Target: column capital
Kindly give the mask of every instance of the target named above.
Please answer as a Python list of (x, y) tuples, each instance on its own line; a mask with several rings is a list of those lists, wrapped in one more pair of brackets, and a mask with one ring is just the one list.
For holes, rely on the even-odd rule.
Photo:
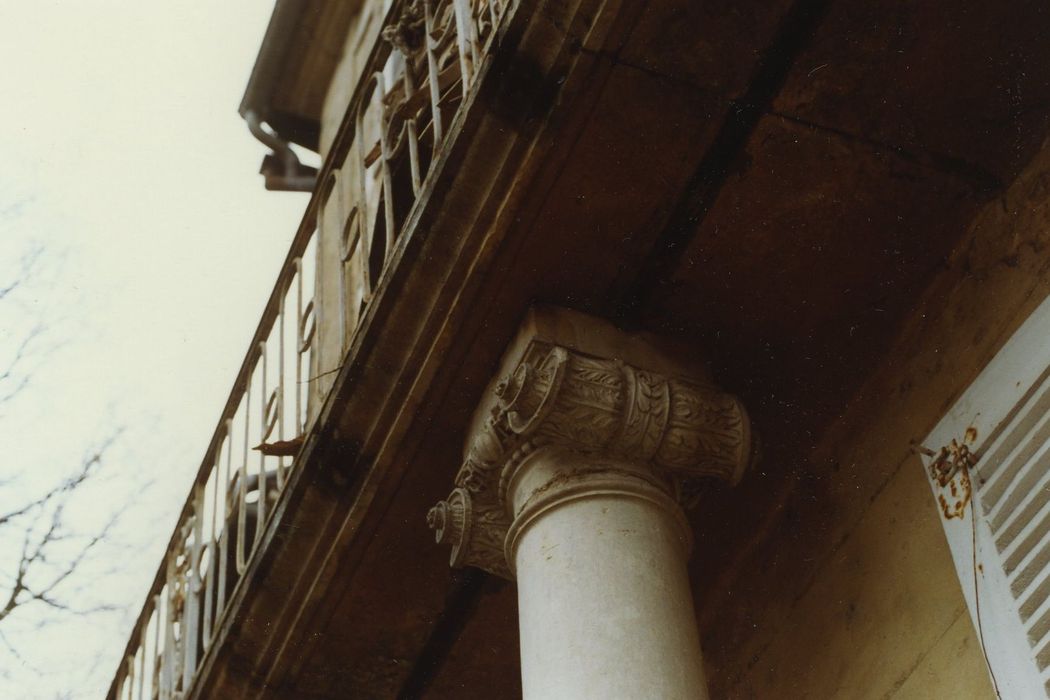
[(562, 309), (534, 309), (505, 355), (501, 373), (485, 392), (467, 439), (464, 461), (455, 479), (456, 486), (449, 498), (431, 509), (427, 519), (439, 542), (452, 544), (452, 566), (473, 565), (507, 578), (512, 578), (504, 553), (504, 539), (518, 508), (509, 501), (508, 486), (520, 465), (538, 449), (555, 448), (602, 460), (611, 459), (639, 466), (657, 483), (664, 482), (678, 492), (685, 484), (712, 477), (735, 484), (751, 461), (752, 446), (750, 422), (738, 399), (717, 389), (701, 366), (676, 359), (652, 340), (623, 333), (605, 322)]

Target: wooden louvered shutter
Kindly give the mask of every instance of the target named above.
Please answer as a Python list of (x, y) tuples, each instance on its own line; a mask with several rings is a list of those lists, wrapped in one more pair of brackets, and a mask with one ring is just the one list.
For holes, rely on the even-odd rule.
[[(1006, 344), (922, 444), (936, 453), (953, 443), (973, 453), (973, 465), (937, 482), (929, 469), (937, 456), (925, 456), (927, 472), (975, 627), (980, 631), (989, 664), (1003, 698), (1050, 698), (1050, 300), (1045, 301)], [(952, 470), (952, 459), (941, 459), (941, 473), (946, 477)]]

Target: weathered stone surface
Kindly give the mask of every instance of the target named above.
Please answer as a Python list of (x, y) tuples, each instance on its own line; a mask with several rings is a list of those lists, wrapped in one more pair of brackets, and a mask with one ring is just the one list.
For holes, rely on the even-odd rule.
[[(760, 683), (759, 668), (779, 667), (791, 647), (812, 644), (810, 626), (842, 623), (837, 606), (809, 604), (806, 626), (793, 622), (816, 586), (850, 585), (852, 574), (840, 564), (841, 552), (855, 533), (881, 519), (882, 543), (853, 548), (855, 565), (866, 571), (882, 571), (872, 563), (881, 556), (883, 566), (899, 566), (916, 554), (891, 548), (930, 537), (924, 563), (900, 571), (897, 585), (908, 586), (909, 598), (900, 605), (910, 610), (912, 598), (935, 594), (955, 601), (962, 617), (951, 632), (973, 660), (977, 641), (938, 523), (932, 497), (893, 484), (922, 482), (921, 467), (908, 442), (927, 433), (1021, 321), (1049, 292), (1047, 251), (1050, 207), (1044, 184), (1050, 171), (1050, 149), (1044, 149), (1001, 199), (983, 207), (941, 271), (922, 295), (879, 366), (830, 428), (815, 442), (793, 480), (783, 484), (771, 474), (742, 483), (775, 492), (754, 540), (741, 539), (735, 552), (713, 547), (719, 536), (697, 540), (703, 554), (720, 562), (721, 577), (697, 593), (713, 690), (731, 697), (750, 697), (739, 683)], [(825, 656), (810, 660), (805, 682), (819, 687), (845, 675), (856, 657)], [(978, 684), (967, 686), (947, 670), (931, 671), (947, 687), (973, 687), (973, 697), (985, 697), (987, 677), (968, 669), (962, 676)], [(909, 667), (909, 659), (898, 649), (898, 663), (892, 672), (879, 665), (879, 655), (868, 657), (869, 673), (881, 667), (897, 682)], [(916, 681), (908, 681), (900, 689), (914, 694)], [(698, 523), (703, 533), (718, 519)], [(947, 625), (947, 608), (937, 625)], [(898, 498), (892, 508), (885, 505), (887, 498)], [(877, 506), (882, 516), (866, 515)], [(923, 645), (901, 644), (902, 649)]]
[(829, 417), (874, 367), (901, 314), (913, 304), (914, 295), (938, 272), (974, 208), (972, 184), (934, 169), (900, 160), (893, 154), (771, 116), (762, 121), (749, 143), (742, 166), (728, 180), (681, 256), (672, 277), (645, 308), (646, 326), (653, 330), (689, 334), (711, 355), (713, 369), (744, 397), (771, 440), (808, 440), (807, 434)]
[(955, 621), (929, 651), (908, 674), (891, 697), (895, 700), (926, 700), (934, 687), (943, 697), (962, 698), (994, 698), (995, 694), (991, 684), (979, 643), (974, 633), (972, 623), (966, 611), (961, 611)]
[(669, 2), (647, 2), (628, 39), (617, 55), (621, 61), (670, 78), (688, 83), (699, 89), (717, 92), (730, 99), (738, 98), (747, 88), (755, 69), (755, 58), (766, 48), (790, 4), (787, 0), (760, 2), (721, 0), (698, 2), (694, 0), (673, 0)]
[(980, 169), (1007, 184), (1039, 147), (1049, 122), (1045, 105), (1050, 98), (1050, 84), (1045, 67), (1050, 61), (1050, 45), (1044, 40), (1050, 30), (1050, 8), (1037, 0), (1006, 3), (967, 2), (962, 4), (948, 0), (872, 1), (831, 2), (828, 15), (807, 50), (800, 57), (775, 106), (776, 110), (823, 126), (915, 153), (924, 151), (956, 160), (956, 167)]
[[(830, 557), (814, 581), (787, 610), (783, 620), (767, 616), (758, 621), (763, 626), (779, 621), (780, 631), (728, 693), (732, 697), (804, 697), (883, 698), (892, 693), (952, 625), (965, 608), (930, 496), (923, 492), (924, 478), (921, 467), (912, 460), (901, 468)], [(766, 584), (766, 595), (778, 597)]]
[(427, 690), (427, 698), (467, 698), (496, 688), (503, 697), (512, 698), (521, 697), (517, 601), (513, 585), (508, 583), (484, 590), (461, 635), (449, 651), (447, 659), (436, 670), (435, 677)]

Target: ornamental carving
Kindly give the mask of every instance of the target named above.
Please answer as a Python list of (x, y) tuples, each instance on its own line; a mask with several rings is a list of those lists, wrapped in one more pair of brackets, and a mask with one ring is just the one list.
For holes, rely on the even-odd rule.
[(452, 566), (472, 565), (510, 579), (511, 575), (504, 554), (504, 539), (511, 520), (505, 497), (506, 482), (524, 458), (538, 448), (552, 446), (647, 465), (683, 493), (699, 478), (711, 477), (735, 483), (749, 463), (752, 449), (749, 420), (740, 402), (705, 381), (666, 376), (632, 366), (616, 359), (600, 358), (543, 341), (531, 341), (513, 371), (495, 385), (491, 411), (468, 441), (465, 458), (455, 480), (457, 489), (428, 513), (428, 522), (439, 543), (452, 544)]

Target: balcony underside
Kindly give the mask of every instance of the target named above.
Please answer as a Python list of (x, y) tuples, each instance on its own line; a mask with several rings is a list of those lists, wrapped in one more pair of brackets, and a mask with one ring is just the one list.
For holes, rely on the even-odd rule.
[[(782, 2), (693, 3), (687, 0), (621, 3), (526, 3), (516, 11), (495, 56), (483, 65), (480, 90), (453, 134), (440, 177), (430, 183), (429, 202), (409, 224), (357, 335), (277, 516), (217, 645), (194, 689), (196, 697), (513, 697), (519, 691), (514, 586), (448, 568), (446, 549), (434, 546), (424, 520), (428, 508), (447, 494), (459, 462), (468, 418), (529, 303), (543, 302), (572, 307), (695, 344), (712, 362), (718, 381), (748, 404), (769, 455), (799, 455), (842, 409), (874, 367), (917, 295), (943, 266), (978, 205), (999, 193), (1044, 139), (1050, 87), (1037, 77), (1050, 67), (1047, 13), (984, 5), (975, 14), (955, 14), (952, 3)], [(743, 526), (737, 514), (770, 507), (771, 479), (783, 483), (804, 464), (799, 458), (770, 460), (765, 475), (749, 477), (733, 495), (717, 494), (693, 514), (700, 540), (692, 561), (708, 570), (727, 564)], [(984, 66), (988, 54), (1023, 62), (1027, 82), (1020, 91), (1004, 92), (1000, 77), (1023, 73), (1017, 65)]]

